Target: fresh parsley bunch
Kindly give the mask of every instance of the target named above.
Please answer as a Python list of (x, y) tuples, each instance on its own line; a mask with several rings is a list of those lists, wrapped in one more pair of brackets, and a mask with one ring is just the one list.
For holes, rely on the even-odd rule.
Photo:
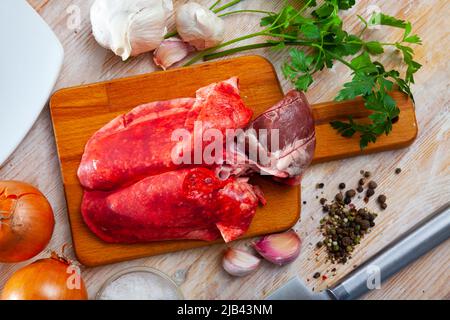
[[(364, 27), (358, 35), (350, 34), (343, 29), (343, 22), (339, 15), (339, 11), (349, 9), (355, 5), (355, 0), (326, 0), (319, 4), (314, 0), (310, 0), (299, 9), (287, 4), (277, 13), (253, 10), (265, 15), (261, 20), (262, 31), (243, 36), (224, 43), (200, 53), (187, 63), (191, 64), (201, 59), (209, 60), (245, 50), (266, 47), (281, 49), (289, 46), (289, 57), (281, 69), (283, 73), (294, 85), (298, 90), (307, 91), (313, 82), (315, 73), (327, 68), (332, 68), (335, 62), (339, 61), (352, 70), (352, 80), (344, 84), (343, 88), (336, 97), (337, 101), (363, 97), (366, 108), (372, 111), (367, 124), (358, 123), (350, 118), (347, 122), (335, 121), (330, 123), (343, 137), (350, 137), (358, 133), (360, 137), (360, 147), (365, 148), (370, 142), (375, 143), (378, 136), (392, 132), (392, 125), (398, 118), (400, 111), (395, 101), (389, 94), (396, 84), (400, 90), (413, 98), (410, 85), (414, 83), (414, 75), (422, 66), (412, 58), (414, 54), (411, 44), (421, 44), (420, 37), (412, 34), (411, 23), (380, 13), (376, 13), (367, 21), (358, 15)], [(404, 34), (400, 42), (389, 43), (367, 40), (362, 37), (368, 28), (377, 25), (404, 29)], [(398, 70), (388, 70), (374, 58), (383, 54), (385, 46), (393, 46), (401, 52), (407, 69), (403, 77)], [(243, 46), (219, 52), (219, 49), (247, 39), (261, 36), (270, 37), (266, 42)], [(304, 51), (302, 47), (310, 47), (309, 52)], [(252, 10), (239, 10), (234, 13)], [(312, 10), (311, 14), (304, 13)]]

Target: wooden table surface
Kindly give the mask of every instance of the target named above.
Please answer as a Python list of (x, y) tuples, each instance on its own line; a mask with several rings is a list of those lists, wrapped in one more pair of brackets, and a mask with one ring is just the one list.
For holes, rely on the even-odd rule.
[[(92, 299), (104, 280), (116, 272), (130, 266), (151, 266), (171, 275), (187, 275), (180, 288), (188, 299), (260, 299), (295, 275), (309, 280), (308, 284), (318, 290), (334, 283), (357, 265), (363, 262), (396, 237), (448, 200), (450, 195), (449, 162), (450, 139), (448, 60), (450, 22), (447, 15), (450, 11), (450, 2), (443, 0), (419, 0), (377, 1), (362, 1), (345, 15), (346, 25), (355, 30), (359, 30), (356, 13), (367, 15), (368, 5), (378, 5), (385, 13), (410, 20), (416, 32), (423, 38), (424, 45), (416, 48), (417, 58), (425, 67), (417, 74), (415, 90), (419, 135), (415, 143), (407, 149), (315, 165), (308, 170), (302, 182), (302, 199), (308, 202), (302, 208), (302, 218), (295, 228), (303, 238), (303, 252), (293, 264), (280, 268), (264, 263), (256, 273), (245, 278), (232, 278), (221, 269), (220, 262), (224, 245), (218, 245), (89, 269), (83, 268), (82, 273)], [(356, 183), (360, 169), (370, 170), (379, 184), (379, 189), (388, 195), (388, 209), (380, 214), (375, 228), (363, 241), (348, 264), (337, 266), (337, 275), (326, 280), (316, 280), (311, 277), (317, 271), (324, 273), (334, 267), (326, 262), (323, 252), (316, 258), (314, 245), (320, 238), (317, 227), (322, 214), (316, 196), (323, 196), (314, 188), (317, 182), (325, 182), (324, 194), (330, 198), (335, 194), (337, 184), (343, 181), (351, 185)], [(65, 48), (65, 58), (63, 68), (55, 89), (82, 84), (151, 72), (156, 69), (148, 53), (125, 63), (108, 51), (98, 46), (91, 34), (89, 15), (90, 0), (28, 0), (54, 30)], [(49, 250), (60, 250), (63, 245), (71, 243), (71, 238), (60, 172), (48, 107), (46, 107), (30, 132), (16, 151), (0, 169), (0, 180), (13, 179), (26, 181), (37, 186), (48, 196), (56, 215), (56, 226), (52, 241), (41, 257), (47, 256)], [(449, 240), (383, 284), (380, 290), (375, 290), (366, 295), (365, 299), (450, 299), (450, 242)], [(351, 77), (347, 67), (337, 64), (331, 71), (320, 73), (307, 96), (312, 103), (332, 100), (344, 81)], [(227, 17), (227, 39), (258, 29), (258, 17), (250, 14)], [(277, 9), (283, 1), (246, 0), (238, 7)], [(287, 52), (263, 50), (253, 52), (267, 57), (279, 70)], [(15, 270), (30, 262), (18, 264), (0, 264), (0, 289)], [(373, 36), (387, 41), (399, 39), (401, 30), (384, 29), (373, 32)], [(399, 59), (396, 52), (385, 55), (383, 63), (393, 67)], [(284, 89), (289, 90), (290, 84), (279, 74)], [(231, 244), (237, 247), (247, 246), (248, 240)], [(403, 168), (400, 175), (393, 174), (396, 167)], [(374, 201), (368, 204), (376, 210)], [(81, 20), (75, 19), (79, 11)], [(175, 5), (185, 2), (175, 0)]]

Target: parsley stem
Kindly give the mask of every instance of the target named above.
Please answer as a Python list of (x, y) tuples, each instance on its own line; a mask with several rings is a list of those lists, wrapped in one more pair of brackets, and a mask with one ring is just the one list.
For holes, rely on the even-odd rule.
[(239, 37), (209, 49), (203, 51), (199, 53), (189, 60), (184, 66), (188, 66), (191, 65), (200, 60), (205, 56), (214, 52), (219, 49), (238, 42), (255, 37), (265, 35), (265, 31), (261, 31), (263, 32), (258, 32)]
[(243, 1), (244, 0), (234, 0), (212, 11), (215, 13), (218, 13), (230, 7)]
[[(260, 43), (243, 46), (230, 49), (210, 54), (204, 56), (204, 60), (207, 61), (211, 60), (230, 55), (235, 53), (256, 49), (276, 46), (280, 44), (279, 42), (267, 42), (265, 43)], [(294, 41), (292, 42), (284, 42), (285, 45), (292, 46), (311, 46), (311, 43), (307, 42)]]
[(220, 0), (218, 0), (214, 3), (213, 4), (209, 9), (212, 10), (222, 1)]
[(174, 32), (167, 33), (164, 37), (164, 39), (168, 39), (168, 38), (177, 36), (178, 34), (178, 32), (176, 31), (172, 31)]
[(259, 10), (249, 10), (245, 9), (247, 10), (240, 10), (232, 11), (219, 15), (219, 17), (223, 17), (234, 14), (239, 13), (258, 13), (271, 15), (276, 13), (267, 11)]
[(344, 59), (330, 51), (326, 50), (326, 53), (330, 56), (339, 61), (348, 67), (352, 70), (355, 71), (356, 69), (348, 62)]
[(285, 34), (277, 34), (269, 32), (268, 32), (266, 33), (265, 34), (265, 35), (273, 37), (286, 38), (286, 39), (297, 40), (298, 38), (294, 36), (292, 36)]

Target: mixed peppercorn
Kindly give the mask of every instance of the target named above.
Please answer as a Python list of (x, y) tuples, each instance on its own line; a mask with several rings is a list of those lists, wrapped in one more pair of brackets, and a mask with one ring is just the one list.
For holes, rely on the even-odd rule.
[[(356, 189), (346, 189), (346, 184), (342, 181), (338, 186), (339, 192), (335, 195), (333, 200), (329, 204), (327, 199), (323, 198), (319, 200), (323, 211), (326, 215), (320, 220), (320, 230), (323, 236), (323, 240), (317, 243), (318, 248), (325, 247), (329, 260), (334, 263), (346, 263), (357, 245), (360, 244), (361, 240), (375, 225), (375, 220), (378, 214), (366, 208), (357, 208), (352, 202), (357, 195), (364, 192), (364, 187), (367, 186), (363, 202), (368, 203), (369, 199), (374, 195), (378, 185), (374, 180), (370, 180), (371, 173), (367, 171), (361, 171), (361, 178)], [(382, 194), (377, 197), (377, 202), (382, 210), (387, 208), (387, 197)], [(319, 183), (317, 187), (323, 188), (325, 184)]]

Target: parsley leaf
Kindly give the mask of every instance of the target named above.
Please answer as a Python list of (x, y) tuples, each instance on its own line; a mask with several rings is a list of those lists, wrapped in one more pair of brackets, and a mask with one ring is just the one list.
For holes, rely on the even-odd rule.
[[(367, 147), (369, 143), (374, 143), (381, 134), (389, 134), (393, 129), (393, 120), (399, 116), (400, 110), (389, 92), (397, 88), (414, 100), (411, 87), (415, 80), (414, 76), (421, 67), (420, 63), (414, 60), (413, 44), (422, 44), (421, 38), (413, 33), (413, 29), (410, 22), (382, 13), (375, 13), (367, 20), (357, 15), (362, 24), (362, 31), (356, 35), (345, 31), (344, 22), (340, 16), (340, 11), (352, 8), (355, 4), (356, 0), (325, 0), (321, 1), (309, 0), (300, 8), (285, 4), (278, 13), (268, 13), (261, 20), (262, 31), (240, 37), (204, 51), (190, 60), (188, 65), (202, 58), (209, 60), (237, 52), (265, 47), (269, 47), (273, 50), (279, 50), (289, 47), (289, 56), (281, 68), (283, 74), (298, 90), (307, 91), (313, 82), (315, 73), (319, 72), (326, 68), (332, 68), (336, 62), (342, 63), (352, 70), (352, 79), (344, 84), (335, 99), (339, 101), (361, 97), (364, 101), (364, 107), (371, 112), (365, 120), (350, 118), (346, 121), (334, 121), (330, 124), (344, 137), (359, 135), (361, 148)], [(385, 26), (399, 28), (404, 30), (402, 38), (393, 43), (385, 43), (364, 37), (366, 30), (371, 26)], [(380, 62), (372, 60), (384, 53), (387, 46), (396, 48), (403, 57), (403, 63), (407, 67), (405, 73), (395, 70), (387, 70)], [(215, 50), (250, 38), (262, 36), (269, 37), (265, 42), (241, 46), (219, 52)], [(307, 52), (301, 47), (308, 47)], [(311, 14), (304, 13), (312, 10)]]
[(407, 25), (407, 23), (403, 20), (398, 19), (394, 17), (381, 13), (374, 13), (368, 22), (369, 26), (382, 25), (395, 27), (405, 29)]
[(335, 99), (337, 101), (350, 100), (362, 95), (367, 95), (371, 92), (374, 85), (374, 81), (373, 77), (368, 76), (363, 73), (359, 72), (354, 75), (354, 76), (351, 82), (345, 83), (343, 89), (339, 93)]
[(365, 47), (370, 54), (372, 54), (376, 55), (384, 53), (384, 49), (380, 42), (376, 41), (370, 41), (365, 43)]

